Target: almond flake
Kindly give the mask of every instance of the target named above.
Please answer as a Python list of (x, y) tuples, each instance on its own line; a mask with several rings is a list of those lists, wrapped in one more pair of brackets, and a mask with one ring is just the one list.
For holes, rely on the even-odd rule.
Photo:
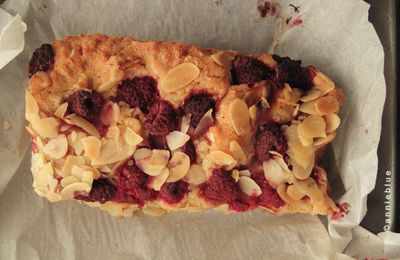
[(332, 96), (328, 96), (320, 98), (319, 99), (315, 101), (315, 111), (321, 115), (325, 115), (335, 113), (339, 111), (339, 104), (336, 98)]
[(258, 110), (257, 105), (252, 105), (249, 109), (249, 113), (251, 121), (253, 124), (254, 126), (257, 120), (258, 112)]
[(299, 126), (298, 130), (300, 135), (301, 135), (307, 138), (321, 137), (325, 137), (326, 135), (325, 131), (326, 127), (325, 121), (321, 116), (315, 115), (311, 115), (306, 118), (303, 121)]
[(32, 125), (33, 130), (39, 135), (44, 138), (56, 138), (58, 134), (58, 129), (59, 123), (57, 119), (52, 117), (41, 118), (37, 115), (32, 115), (30, 118)]
[(129, 157), (134, 154), (136, 147), (133, 147), (126, 144), (122, 145), (122, 147), (118, 147), (114, 140), (106, 140), (102, 146), (101, 147), (99, 156), (90, 163), (94, 166), (100, 166), (115, 163), (123, 160)]
[(290, 164), (291, 164), (293, 168), (292, 171), (296, 178), (302, 180), (303, 180), (309, 177), (311, 173), (314, 166), (314, 162), (315, 158), (314, 153), (311, 159), (306, 166), (306, 167), (301, 166), (298, 162), (292, 159), (290, 160)]
[(176, 91), (187, 86), (191, 82), (199, 76), (200, 72), (199, 68), (195, 65), (191, 63), (182, 63), (169, 71), (165, 76), (165, 77), (160, 80), (159, 84), (159, 88), (167, 93)]
[(312, 101), (320, 97), (321, 95), (322, 97), (322, 92), (320, 90), (316, 89), (312, 89), (306, 93), (307, 94), (303, 96), (299, 99), (301, 100), (299, 101), (306, 102)]
[(220, 151), (214, 151), (206, 155), (206, 159), (218, 165), (225, 166), (230, 166), (235, 165), (237, 161), (230, 155), (224, 152)]
[(323, 195), (321, 191), (319, 190), (318, 186), (315, 181), (311, 178), (306, 178), (308, 179), (296, 181), (294, 184), (299, 191), (305, 194), (310, 197), (313, 203), (317, 203), (321, 201), (323, 199)]
[(27, 120), (30, 121), (31, 114), (32, 115), (39, 115), (39, 107), (36, 100), (35, 99), (31, 93), (27, 90), (26, 89), (25, 95), (26, 113), (25, 115)]
[(58, 136), (54, 139), (51, 139), (43, 148), (43, 152), (47, 155), (53, 159), (59, 159), (61, 158), (67, 153), (68, 149), (68, 142), (66, 137), (63, 134)]
[(61, 190), (60, 195), (64, 198), (68, 199), (72, 199), (74, 196), (76, 192), (84, 192), (89, 193), (91, 189), (91, 186), (86, 183), (80, 182), (75, 182), (77, 183), (73, 183), (65, 187)]
[(331, 91), (335, 88), (335, 86), (331, 79), (329, 79), (326, 75), (321, 72), (317, 72), (316, 76), (313, 78), (313, 82), (316, 88), (322, 92), (322, 95), (324, 95)]
[(239, 143), (235, 140), (232, 140), (229, 144), (229, 148), (230, 152), (235, 159), (236, 159), (239, 164), (245, 165), (247, 162), (247, 158)]
[(190, 184), (199, 185), (207, 181), (207, 176), (202, 166), (197, 165), (193, 164), (190, 168), (188, 172), (183, 179), (186, 182)]
[(228, 70), (230, 70), (232, 65), (232, 62), (235, 58), (235, 53), (231, 51), (221, 51), (211, 55), (212, 60), (219, 65), (224, 67)]
[(237, 169), (233, 169), (231, 173), (232, 178), (236, 181), (234, 182), (238, 182), (240, 177), (239, 172)]
[(33, 174), (33, 175), (35, 179), (39, 171), (46, 163), (46, 161), (43, 153), (32, 153), (31, 164), (31, 170)]
[(143, 140), (143, 138), (138, 134), (130, 128), (129, 127), (125, 129), (125, 134), (124, 138), (126, 143), (131, 146), (135, 146), (142, 142)]
[(340, 123), (340, 117), (336, 114), (328, 114), (330, 115), (325, 115), (324, 118), (326, 125), (326, 132), (329, 133), (333, 132), (334, 131), (339, 127)]
[(85, 163), (85, 161), (83, 157), (79, 156), (70, 156), (72, 155), (68, 156), (67, 157), (63, 165), (63, 167), (61, 170), (60, 175), (63, 177), (69, 176), (71, 175), (71, 171), (73, 166), (77, 166), (84, 165)]
[(161, 216), (166, 214), (167, 212), (166, 210), (158, 207), (147, 206), (142, 208), (142, 212), (147, 215), (154, 216)]
[(99, 168), (100, 172), (105, 173), (110, 173), (113, 171), (107, 166), (102, 166)]
[[(165, 168), (168, 162), (170, 154), (169, 151), (165, 150), (158, 150), (154, 149), (151, 153), (151, 156), (147, 158), (139, 160), (135, 159), (136, 163), (136, 164), (142, 171), (151, 176), (156, 176), (160, 174), (163, 168)], [(133, 156), (136, 157), (138, 156)]]
[(287, 195), (291, 197), (291, 198), (295, 200), (299, 200), (305, 196), (305, 193), (301, 192), (295, 185), (289, 185), (287, 189)]
[(66, 102), (62, 104), (54, 111), (53, 115), (57, 117), (62, 119), (64, 116), (67, 110), (68, 106), (68, 102)]
[(166, 181), (167, 182), (175, 182), (181, 179), (186, 175), (189, 170), (190, 166), (190, 160), (189, 156), (182, 152), (178, 151), (173, 154), (173, 155), (167, 166), (169, 170), (169, 175)]
[(250, 171), (246, 169), (247, 170), (243, 170), (239, 171), (239, 176), (242, 177), (244, 176), (251, 177), (251, 172)]
[(151, 150), (147, 148), (141, 148), (139, 149), (135, 152), (134, 157), (135, 161), (143, 160), (144, 159), (149, 158), (152, 154), (152, 150)]
[(165, 169), (162, 169), (161, 173), (155, 177), (154, 178), (151, 184), (151, 189), (152, 187), (155, 191), (159, 191), (164, 183), (165, 183), (169, 175), (169, 171), (170, 172), (168, 168), (163, 168)]
[(89, 134), (98, 138), (100, 138), (100, 135), (97, 129), (89, 122), (85, 119), (74, 114), (71, 114), (65, 117), (65, 118), (70, 121), (71, 121), (72, 124), (77, 126), (81, 128)]
[(84, 155), (88, 157), (90, 160), (94, 160), (95, 159), (99, 156), (101, 148), (101, 144), (102, 146), (100, 139), (97, 138), (93, 136), (89, 136), (84, 138), (83, 138), (80, 140), (83, 146), (85, 152)]
[(336, 134), (335, 132), (331, 132), (333, 133), (329, 133), (326, 137), (321, 138), (317, 138), (314, 143), (314, 145), (319, 147), (325, 145), (329, 143), (335, 138)]
[(283, 171), (288, 173), (289, 171), (290, 173), (290, 170), (287, 164), (284, 160), (282, 156), (272, 156), (273, 160), (277, 162)]
[(47, 187), (49, 179), (48, 176), (53, 177), (54, 172), (53, 169), (51, 162), (48, 162), (40, 169), (37, 176), (36, 183), (37, 187)]
[(288, 178), (282, 169), (279, 163), (278, 163), (274, 160), (270, 158), (263, 162), (263, 167), (264, 175), (271, 187), (276, 188), (278, 185), (286, 182)]
[(242, 135), (250, 132), (251, 128), (250, 120), (250, 114), (247, 105), (242, 99), (236, 98), (231, 103), (229, 109), (229, 114), (232, 126), (234, 129), (237, 135)]
[(211, 108), (210, 110), (206, 112), (202, 118), (200, 120), (194, 131), (194, 136), (198, 136), (204, 134), (209, 128), (211, 126), (214, 124), (214, 117), (213, 119), (212, 114), (213, 110)]
[(174, 132), (170, 132), (166, 137), (166, 139), (169, 149), (172, 151), (181, 147), (190, 139), (190, 136), (185, 133), (178, 131), (172, 131)]
[(181, 124), (180, 131), (184, 133), (187, 133), (188, 129), (189, 131), (191, 116), (189, 113), (188, 115), (184, 115), (181, 120)]
[(59, 201), (63, 199), (61, 195), (56, 193), (52, 191), (49, 191), (46, 195), (46, 197), (49, 201), (50, 202), (54, 203), (55, 202)]
[(252, 179), (248, 177), (244, 176), (242, 177), (240, 177), (238, 183), (239, 187), (243, 192), (249, 196), (253, 196), (257, 197), (262, 194), (262, 191), (258, 184)]
[(311, 102), (302, 103), (299, 108), (299, 111), (304, 113), (314, 115), (314, 114), (318, 114), (315, 107), (315, 101), (309, 101)]
[(87, 183), (88, 185), (92, 186), (92, 185), (94, 178), (94, 172), (92, 171), (83, 171), (81, 175), (81, 182)]
[(66, 177), (62, 179), (61, 179), (60, 183), (62, 187), (65, 187), (73, 183), (81, 181), (76, 177), (74, 176), (68, 176)]

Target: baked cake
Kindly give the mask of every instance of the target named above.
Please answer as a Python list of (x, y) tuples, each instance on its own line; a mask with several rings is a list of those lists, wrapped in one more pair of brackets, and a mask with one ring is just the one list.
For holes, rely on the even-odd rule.
[(138, 41), (131, 38), (100, 35), (68, 36), (63, 40), (40, 46), (33, 54), (28, 66), (30, 79), (26, 95), (26, 118), (29, 122), (27, 129), (32, 139), (32, 162), (33, 186), (36, 193), (50, 201), (72, 200), (102, 209), (117, 217), (127, 217), (138, 211), (151, 215), (160, 215), (173, 211), (199, 211), (213, 208), (227, 212), (242, 212), (258, 208), (275, 214), (290, 213), (330, 214), (338, 210), (328, 193), (329, 189), (326, 172), (317, 164), (325, 146), (333, 140), (340, 122), (339, 111), (344, 95), (328, 77), (313, 66), (302, 66), (301, 61), (275, 55), (261, 54), (242, 55), (234, 51), (223, 51), (174, 42)]

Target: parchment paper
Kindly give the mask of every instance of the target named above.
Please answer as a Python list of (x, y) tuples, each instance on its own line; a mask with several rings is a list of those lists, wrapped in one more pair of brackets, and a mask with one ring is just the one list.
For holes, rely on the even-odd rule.
[[(13, 15), (20, 14), (27, 26), (25, 49), (18, 57), (0, 71), (0, 114), (2, 122), (6, 120), (12, 124), (9, 130), (0, 129), (0, 193), (0, 259), (320, 259), (349, 258), (341, 253), (352, 238), (352, 228), (358, 225), (366, 211), (366, 196), (374, 188), (377, 171), (377, 148), (381, 127), (381, 117), (385, 95), (385, 85), (383, 73), (383, 49), (375, 32), (368, 20), (368, 5), (360, 0), (320, 0), (271, 2), (279, 4), (278, 13), (266, 18), (257, 18), (257, 1), (223, 0), (169, 0), (96, 1), (62, 0), (9, 0), (1, 7)], [(350, 203), (350, 212), (338, 221), (330, 221), (316, 216), (300, 215), (275, 217), (255, 212), (242, 214), (221, 215), (215, 212), (171, 214), (160, 218), (156, 218), (140, 215), (129, 219), (117, 220), (100, 211), (71, 202), (63, 202), (51, 204), (35, 195), (31, 186), (32, 179), (29, 169), (29, 139), (24, 131), (24, 90), (27, 85), (26, 65), (34, 49), (42, 44), (71, 34), (100, 33), (119, 35), (130, 35), (138, 39), (150, 39), (180, 41), (210, 47), (225, 49), (235, 49), (245, 53), (268, 51), (277, 32), (283, 28), (284, 32), (276, 49), (277, 54), (288, 56), (316, 66), (333, 79), (346, 92), (346, 100), (342, 114), (342, 124), (333, 145), (336, 160), (346, 191), (339, 201)], [(372, 257), (396, 256), (400, 249), (395, 245), (388, 254), (383, 248)], [(287, 26), (278, 27), (279, 17), (292, 17)], [(362, 246), (356, 245), (348, 254), (362, 256), (356, 251)], [(296, 12), (290, 5), (300, 6), (300, 11)], [(297, 25), (291, 26), (296, 18)]]

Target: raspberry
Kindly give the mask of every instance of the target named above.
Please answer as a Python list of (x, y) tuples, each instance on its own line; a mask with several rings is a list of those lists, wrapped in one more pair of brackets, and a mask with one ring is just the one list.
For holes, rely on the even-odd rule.
[(204, 115), (207, 112), (211, 109), (213, 109), (214, 114), (215, 112), (215, 103), (214, 99), (208, 94), (206, 93), (202, 93), (200, 94), (195, 94), (190, 96), (185, 102), (183, 108), (184, 113), (187, 114), (191, 114), (191, 119), (190, 124), (194, 127), (196, 127), (201, 119)]
[(180, 151), (184, 153), (189, 156), (190, 160), (191, 165), (192, 164), (196, 162), (197, 156), (196, 150), (194, 145), (191, 139), (189, 139), (181, 148), (180, 146)]
[(237, 186), (235, 181), (232, 177), (230, 172), (226, 171), (223, 169), (215, 169), (212, 175), (209, 180), (205, 183), (200, 185), (200, 196), (204, 197), (212, 202), (217, 203), (226, 203), (230, 204), (238, 197), (240, 193)]
[(272, 122), (268, 122), (258, 128), (256, 135), (255, 151), (257, 156), (258, 160), (263, 161), (269, 158), (269, 151), (273, 150), (278, 152), (284, 154), (287, 149), (287, 143), (285, 137), (280, 129), (279, 125)]
[(293, 88), (297, 88), (305, 90), (309, 90), (313, 85), (313, 79), (316, 73), (315, 68), (311, 67), (301, 67), (301, 60), (293, 60), (288, 57), (280, 57), (276, 55), (273, 55), (273, 59), (278, 62), (277, 71), (277, 80), (282, 84), (287, 83)]
[(264, 63), (258, 59), (242, 55), (238, 55), (232, 62), (232, 68), (231, 72), (233, 80), (233, 84), (237, 85), (240, 84), (246, 84), (251, 85), (262, 80), (273, 79), (275, 76), (275, 70), (269, 67)]
[(68, 113), (74, 113), (79, 116), (86, 118), (90, 122), (97, 124), (99, 120), (100, 112), (102, 107), (103, 99), (101, 95), (97, 91), (93, 90), (79, 90), (67, 98), (68, 106)]
[(251, 176), (251, 177), (260, 187), (263, 193), (256, 198), (255, 199), (256, 203), (258, 206), (262, 206), (268, 208), (278, 208), (284, 205), (284, 201), (280, 198), (275, 189), (271, 187), (265, 177), (263, 172), (253, 172)]
[(180, 181), (176, 181), (178, 182), (168, 183), (164, 183), (160, 190), (159, 195), (161, 199), (168, 203), (172, 204), (177, 203), (183, 199), (185, 195), (188, 191), (188, 185), (186, 182)]
[(165, 101), (159, 101), (152, 106), (149, 111), (147, 115), (143, 124), (146, 129), (148, 130), (151, 135), (160, 136), (165, 136), (169, 133), (175, 130), (177, 125), (177, 119), (175, 111), (171, 104)]
[(92, 188), (89, 194), (87, 195), (83, 195), (79, 194), (74, 197), (75, 199), (82, 200), (89, 202), (93, 202), (97, 201), (101, 203), (105, 203), (105, 202), (110, 200), (114, 197), (116, 189), (115, 185), (112, 182), (105, 178), (101, 178), (93, 181)]
[(54, 52), (53, 48), (51, 44), (42, 44), (40, 47), (35, 50), (29, 62), (28, 68), (29, 76), (30, 77), (34, 74), (39, 71), (46, 71), (50, 69), (53, 66), (54, 62)]
[(142, 76), (140, 77), (136, 77), (122, 81), (117, 88), (117, 94), (116, 99), (119, 100), (124, 101), (132, 107), (139, 107), (143, 113), (148, 113), (150, 108), (157, 100), (159, 95), (157, 88), (157, 83), (155, 79), (149, 76)]

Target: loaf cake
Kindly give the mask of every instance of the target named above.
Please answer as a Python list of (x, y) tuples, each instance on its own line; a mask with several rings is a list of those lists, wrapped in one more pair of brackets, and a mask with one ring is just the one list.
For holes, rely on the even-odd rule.
[(104, 210), (117, 217), (126, 217), (138, 212), (156, 216), (175, 211), (196, 211), (215, 209), (225, 212), (242, 212), (258, 209), (276, 214), (290, 213), (331, 214), (339, 210), (329, 196), (329, 188), (326, 171), (317, 164), (324, 149), (335, 137), (340, 122), (339, 109), (343, 102), (343, 93), (329, 78), (313, 66), (304, 66), (300, 61), (275, 55), (261, 54), (242, 55), (237, 52), (202, 48), (188, 44), (170, 42), (138, 41), (128, 37), (97, 35), (70, 36), (50, 44), (44, 44), (35, 50), (28, 64), (29, 84), (26, 93), (26, 118), (29, 124), (26, 128), (32, 139), (32, 164), (33, 186), (36, 193), (50, 201), (72, 200)]

